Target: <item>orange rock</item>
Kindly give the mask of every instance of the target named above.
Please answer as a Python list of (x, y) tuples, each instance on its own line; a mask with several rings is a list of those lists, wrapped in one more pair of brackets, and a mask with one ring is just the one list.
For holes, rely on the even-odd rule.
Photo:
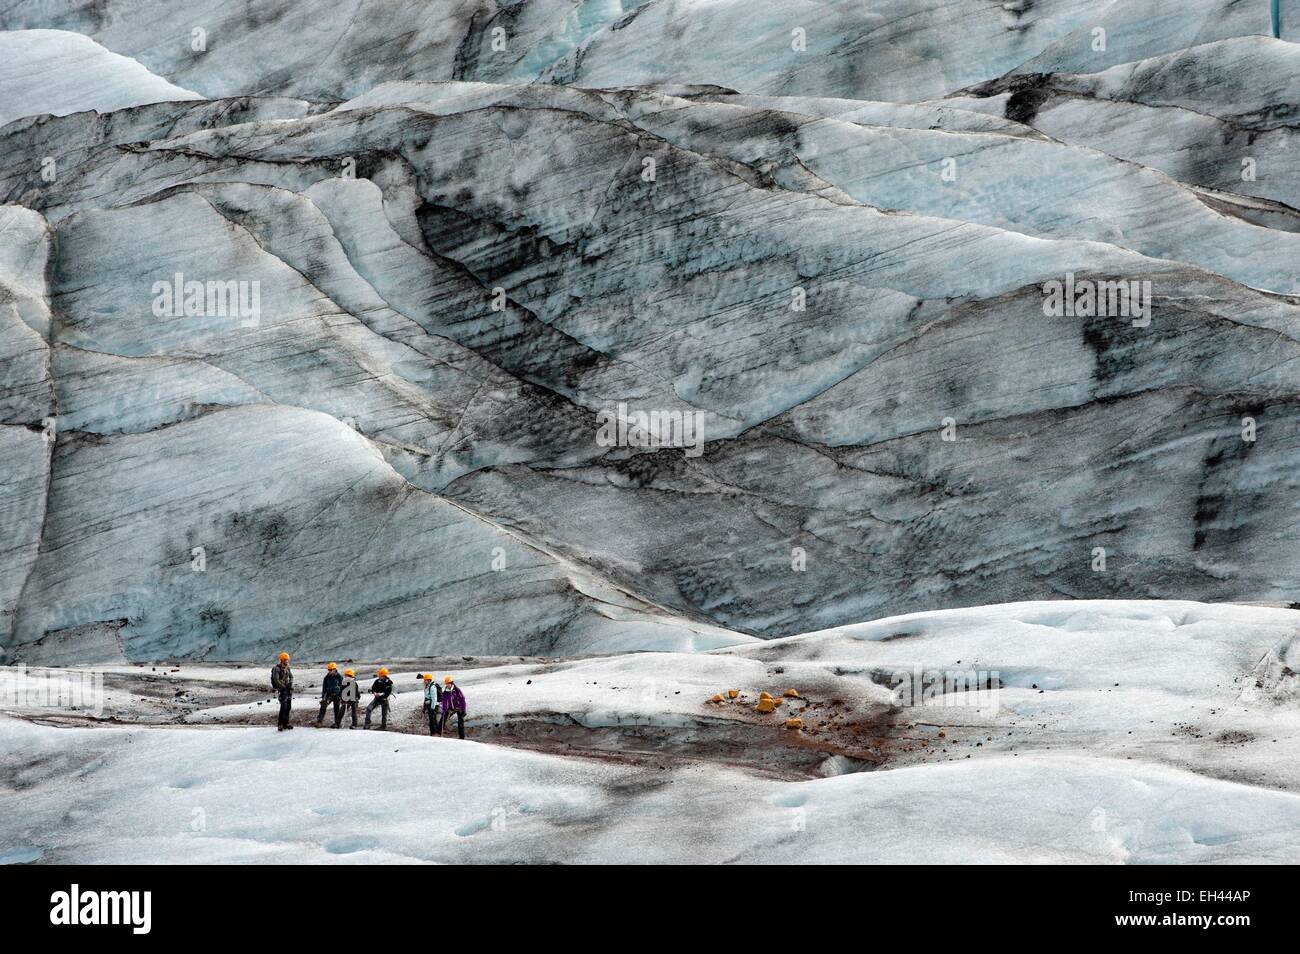
[(802, 719), (797, 717), (793, 718), (790, 718), (785, 721), (785, 727), (791, 729), (800, 729), (803, 725)]
[(735, 699), (740, 695), (740, 691), (736, 689), (732, 689), (728, 691), (728, 695), (731, 699)]
[(797, 690), (793, 688), (788, 688), (783, 695), (788, 698), (799, 698), (800, 696)]
[(765, 714), (775, 711), (775, 701), (770, 697), (761, 698), (755, 708), (757, 712)]
[(716, 703), (720, 703), (724, 701), (721, 694), (716, 694), (718, 695), (714, 695), (710, 701)]
[(946, 732), (941, 730), (938, 734), (939, 739), (940, 738), (946, 738)]

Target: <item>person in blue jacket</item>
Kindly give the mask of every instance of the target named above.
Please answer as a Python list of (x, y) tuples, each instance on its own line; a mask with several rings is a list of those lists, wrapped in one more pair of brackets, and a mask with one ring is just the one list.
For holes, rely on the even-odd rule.
[(320, 727), (328, 707), (332, 701), (334, 712), (334, 727), (338, 728), (342, 715), (342, 700), (343, 678), (338, 672), (337, 663), (330, 662), (327, 667), (327, 672), (322, 683), (322, 691), (319, 710), (315, 725)]
[(381, 707), (381, 722), (380, 729), (386, 729), (389, 712), (390, 698), (394, 687), (387, 668), (380, 668), (371, 688), (373, 697), (365, 710), (364, 728), (370, 728), (372, 711), (377, 707)]

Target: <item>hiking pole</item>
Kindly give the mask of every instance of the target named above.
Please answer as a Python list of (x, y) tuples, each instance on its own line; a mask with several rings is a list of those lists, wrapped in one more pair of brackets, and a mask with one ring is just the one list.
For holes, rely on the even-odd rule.
[(1281, 0), (1271, 0), (1271, 19), (1272, 31), (1274, 38), (1280, 38), (1281, 24)]

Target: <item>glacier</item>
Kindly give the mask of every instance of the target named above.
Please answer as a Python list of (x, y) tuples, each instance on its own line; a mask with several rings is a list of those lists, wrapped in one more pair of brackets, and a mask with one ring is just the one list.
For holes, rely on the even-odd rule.
[[(168, 0), (13, 0), (0, 11), (0, 783), (0, 861), (581, 861), (774, 861), (792, 846), (810, 861), (1208, 862), (1296, 858), (1295, 616), (1300, 582), (1300, 47), (1261, 0), (994, 0), (750, 3), (728, 0), (413, 0), (262, 0), (251, 6)], [(476, 743), (423, 739), (407, 717), (394, 754), (364, 733), (303, 740), (268, 736), (263, 664), (285, 649), (311, 682), (327, 660), (394, 665), (407, 715), (421, 669), (467, 670)], [(384, 758), (404, 795), (381, 820), (343, 793), (290, 841), (281, 799), (246, 789), (269, 764), (304, 799), (321, 787), (317, 760), (332, 752), (361, 778)], [(996, 675), (1000, 704), (919, 716), (902, 696), (897, 674), (973, 667)], [(431, 747), (484, 782), (472, 805), (440, 808), (432, 844), (418, 837), (422, 763)], [(7, 702), (41, 672), (102, 679), (108, 706), (98, 714)], [(41, 833), (110, 791), (130, 824), (74, 843)], [(787, 730), (754, 714), (752, 693), (800, 684), (805, 725)], [(703, 437), (702, 449), (632, 431), (647, 419)], [(178, 822), (195, 798), (226, 811), (203, 833)], [(1050, 287), (1098, 291), (1053, 312)], [(84, 796), (59, 784), (70, 771), (91, 779)], [(171, 767), (219, 759), (221, 772)], [(913, 809), (943, 822), (910, 827)]]
[[(1038, 597), (1290, 600), (1297, 577), (1295, 490), (1297, 286), (1294, 43), (1262, 35), (1267, 14), (1202, 0), (1173, 15), (1136, 3), (958, 4), (942, 13), (900, 0), (889, 11), (834, 3), (767, 13), (742, 31), (772, 55), (718, 45), (748, 8), (734, 3), (456, 4), (439, 36), (400, 33), (407, 4), (387, 4), (387, 18), (272, 3), (258, 22), (147, 3), (119, 6), (107, 20), (82, 3), (10, 5), (0, 23), (8, 58), (0, 178), (5, 228), (5, 547), (0, 558), (0, 645), (11, 660), (124, 658), (254, 658), (283, 646), (317, 655), (349, 640), (358, 652), (584, 652), (776, 637), (898, 612)], [(615, 406), (699, 417), (708, 452), (692, 460), (669, 448), (600, 447), (596, 416)], [(1112, 315), (1045, 316), (1043, 287), (1073, 278), (1149, 289), (1147, 326)], [(157, 315), (155, 285), (180, 298), (187, 280), (257, 290), (258, 315)], [(310, 69), (262, 55), (289, 30)], [(671, 43), (672, 60), (631, 54), (661, 45)], [(203, 20), (201, 43), (179, 23)]]

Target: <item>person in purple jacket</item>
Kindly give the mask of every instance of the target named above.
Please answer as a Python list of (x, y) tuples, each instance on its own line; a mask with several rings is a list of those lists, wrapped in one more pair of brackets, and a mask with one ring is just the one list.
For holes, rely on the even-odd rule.
[(466, 700), (464, 694), (455, 683), (451, 674), (444, 677), (444, 687), (441, 698), (442, 718), (439, 732), (440, 736), (445, 730), (449, 715), (454, 712), (457, 719), (458, 735), (461, 740), (465, 738), (464, 722), (466, 713)]

